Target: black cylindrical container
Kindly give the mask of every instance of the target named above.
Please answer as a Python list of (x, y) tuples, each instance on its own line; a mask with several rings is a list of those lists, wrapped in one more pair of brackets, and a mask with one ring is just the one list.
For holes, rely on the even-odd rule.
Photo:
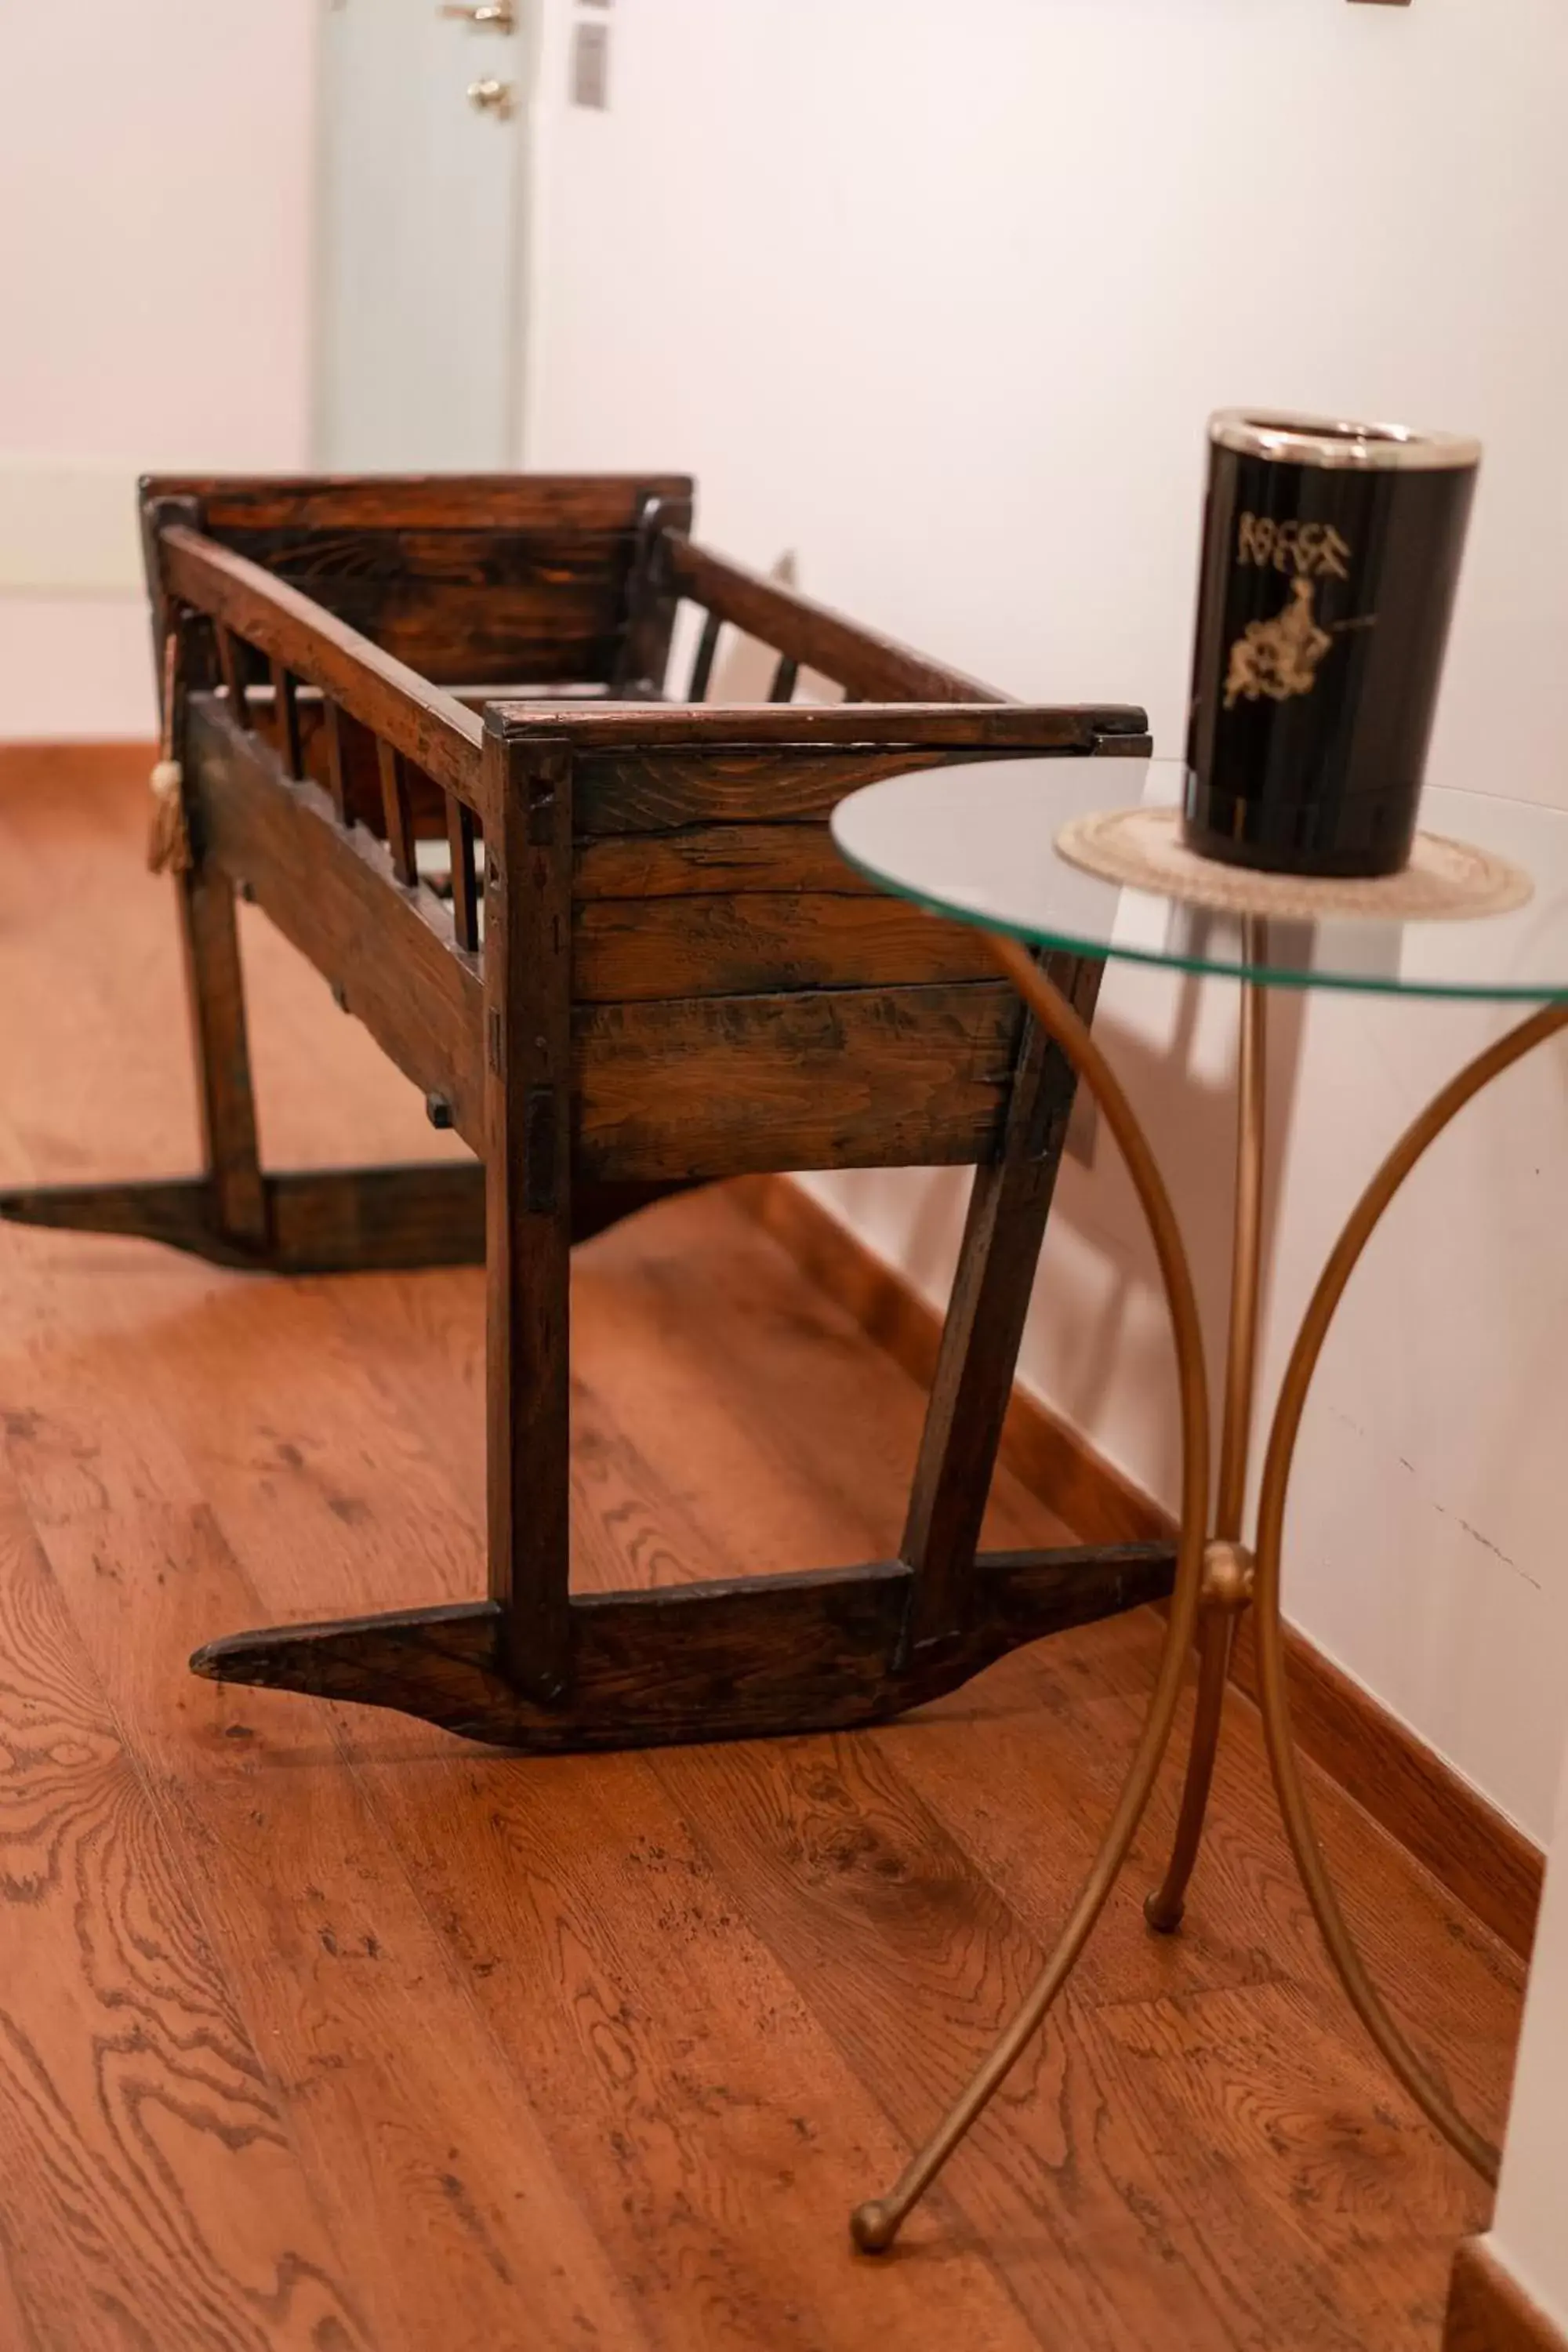
[(1367, 877), (1400, 869), (1409, 854), (1480, 448), (1475, 441), (1373, 425), (1229, 411), (1211, 420), (1209, 482), (1189, 733), (1184, 837), (1194, 850), (1233, 863), (1306, 874)]

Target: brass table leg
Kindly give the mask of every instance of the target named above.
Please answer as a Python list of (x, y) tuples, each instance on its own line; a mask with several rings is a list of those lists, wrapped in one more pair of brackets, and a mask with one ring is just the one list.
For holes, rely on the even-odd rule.
[(1330, 1958), (1352, 2004), (1397, 2079), (1461, 2156), (1489, 2180), (1497, 2179), (1498, 2152), (1462, 2116), (1406, 2042), (1370, 1981), (1342, 1916), (1314, 1832), (1289, 1719), (1280, 1600), (1283, 1518), (1291, 1463), (1310, 1383), (1335, 1310), (1370, 1236), (1411, 1170), (1459, 1110), (1496, 1076), (1568, 1024), (1568, 1003), (1543, 1007), (1469, 1064), (1412, 1125), (1367, 1188), (1331, 1255), (1305, 1316), (1283, 1381), (1268, 1446), (1260, 1496), (1256, 1565), (1241, 1541), (1258, 1323), (1264, 1093), (1262, 990), (1247, 984), (1243, 1013), (1236, 1229), (1216, 1537), (1207, 1542), (1208, 1403), (1202, 1335), (1185, 1250), (1156, 1162), (1125, 1094), (1083, 1023), (1017, 943), (997, 936), (991, 947), (1040, 1025), (1062, 1049), (1099, 1103), (1123, 1154), (1151, 1229), (1170, 1308), (1177, 1357), (1182, 1435), (1182, 1498), (1176, 1581), (1153, 1696), (1110, 1824), (1054, 1953), (1019, 2011), (948, 2115), (887, 2196), (863, 2203), (851, 2217), (851, 2236), (861, 2252), (883, 2252), (1028, 2045), (1076, 1965), (1125, 1863), (1170, 1741), (1189, 1646), (1202, 1625), (1199, 1704), (1175, 1848), (1163, 1882), (1145, 1907), (1153, 1926), (1174, 1927), (1199, 1843), (1212, 1776), (1234, 1620), (1250, 1598), (1257, 1607), (1261, 1712), (1277, 1794), (1289, 1843)]
[[(1226, 1370), (1213, 1543), (1206, 1552), (1199, 1630), (1199, 1674), (1189, 1759), (1174, 1844), (1164, 1879), (1144, 1900), (1149, 1926), (1163, 1933), (1175, 1932), (1184, 1916), (1185, 1892), (1198, 1855), (1214, 1775), (1237, 1619), (1251, 1598), (1253, 1559), (1242, 1544), (1250, 1443), (1259, 1309), (1267, 1092), (1267, 995), (1261, 984), (1249, 982), (1244, 986), (1240, 1028), (1235, 1192)], [(1256, 965), (1263, 960), (1263, 924), (1250, 918), (1247, 925), (1247, 960)]]
[(860, 2205), (851, 2218), (851, 2235), (860, 2251), (878, 2253), (890, 2248), (903, 2221), (1000, 2086), (1043, 2021), (1082, 1951), (1125, 1862), (1169, 1742), (1196, 1620), (1203, 1573), (1209, 1462), (1209, 1415), (1202, 1331), (1191, 1275), (1177, 1222), (1155, 1160), (1121, 1086), (1079, 1016), (1016, 942), (995, 937), (992, 948), (1042, 1028), (1062, 1049), (1099, 1103), (1125, 1160), (1151, 1229), (1170, 1308), (1177, 1356), (1182, 1434), (1182, 1510), (1175, 1585), (1155, 1689), (1136, 1753), (1109, 1829), (1054, 1953), (1018, 2012), (951, 2112), (887, 2196)]
[(1455, 2109), (1445, 2090), (1412, 2050), (1371, 1983), (1340, 1908), (1313, 1828), (1290, 1727), (1286, 1685), (1280, 1591), (1284, 1513), (1294, 1452), (1310, 1381), (1339, 1301), (1373, 1231), (1412, 1170), (1460, 1109), (1493, 1078), (1548, 1038), (1568, 1028), (1568, 1004), (1552, 1004), (1531, 1015), (1468, 1064), (1413, 1122), (1367, 1187), (1336, 1244), (1307, 1309), (1283, 1380), (1268, 1442), (1259, 1500), (1256, 1590), (1260, 1706), (1277, 1796), (1294, 1857), (1332, 1964), (1354, 2009), (1396, 2078), (1458, 2152), (1490, 2183), (1497, 2179), (1500, 2152)]

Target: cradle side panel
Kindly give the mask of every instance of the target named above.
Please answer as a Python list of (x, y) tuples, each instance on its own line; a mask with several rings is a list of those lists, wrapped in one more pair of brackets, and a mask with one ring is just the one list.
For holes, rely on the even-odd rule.
[[(866, 891), (832, 849), (826, 821), (845, 793), (900, 768), (1021, 749), (1092, 750), (1100, 713), (974, 709), (702, 712), (711, 740), (668, 740), (694, 714), (582, 713), (574, 721), (574, 1039), (577, 1119), (575, 1165), (585, 1178), (695, 1179), (782, 1169), (976, 1163), (994, 1157), (1005, 1128), (1023, 1017), (1014, 991), (998, 977), (982, 936)], [(641, 897), (622, 894), (655, 868), (660, 887)]]
[(483, 686), (606, 681), (615, 674), (628, 628), (627, 587), (637, 554), (639, 517), (651, 496), (672, 527), (686, 528), (691, 514), (691, 483), (684, 476), (589, 478), (517, 476), (484, 478), (398, 478), (287, 482), (210, 479), (156, 485), (161, 495), (174, 488), (201, 498), (205, 531), (353, 627), (433, 683)]
[(274, 923), (336, 990), (392, 1059), (423, 1091), (446, 1096), (457, 1131), (477, 1150), (484, 1137), (480, 985), (477, 963), (452, 945), (450, 913), (426, 887), (404, 888), (394, 880), (386, 848), (360, 827), (346, 832), (319, 786), (285, 780), (268, 746), (233, 725), (221, 704), (203, 696), (193, 700), (187, 740), (193, 804), (204, 856), (237, 883), (247, 886)]
[(1007, 983), (981, 982), (910, 987), (833, 989), (575, 1007), (572, 1017), (576, 1106), (574, 1166), (584, 1179), (691, 1180), (783, 1169), (970, 1163), (990, 1156), (1002, 1130), (1021, 1014)]

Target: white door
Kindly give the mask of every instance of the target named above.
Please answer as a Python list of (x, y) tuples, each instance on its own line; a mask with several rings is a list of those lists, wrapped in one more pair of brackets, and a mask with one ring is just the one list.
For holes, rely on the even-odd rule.
[(523, 11), (540, 0), (492, 0), (492, 5), (443, 5), (440, 0), (323, 0), (321, 21), (318, 253), (316, 458), (328, 470), (494, 470), (515, 461), (522, 318), (521, 205), (531, 47)]

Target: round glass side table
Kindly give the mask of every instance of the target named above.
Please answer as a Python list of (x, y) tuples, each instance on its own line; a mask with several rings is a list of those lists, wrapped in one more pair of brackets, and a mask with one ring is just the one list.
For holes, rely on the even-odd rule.
[[(1174, 1332), (1180, 1395), (1182, 1480), (1177, 1572), (1161, 1664), (1141, 1738), (1103, 1842), (1045, 1971), (968, 2087), (890, 2192), (857, 2209), (851, 2232), (863, 2252), (883, 2252), (1037, 2032), (1076, 1964), (1125, 1864), (1172, 1736), (1189, 1649), (1198, 1650), (1198, 1696), (1178, 1824), (1167, 1872), (1143, 1906), (1152, 1929), (1177, 1928), (1205, 1819), (1235, 1630), (1242, 1611), (1254, 1610), (1261, 1713), (1276, 1793), (1296, 1864), (1334, 1967), (1351, 2000), (1394, 2074), (1456, 2149), (1489, 2180), (1497, 2178), (1498, 2152), (1457, 2109), (1387, 2012), (1349, 1933), (1314, 1831), (1289, 1717), (1280, 1601), (1282, 1534), (1292, 1458), (1310, 1382), (1338, 1303), (1378, 1222), (1428, 1146), (1488, 1082), (1568, 1024), (1568, 813), (1486, 795), (1429, 790), (1422, 801), (1422, 826), (1500, 856), (1531, 875), (1534, 894), (1513, 912), (1421, 922), (1371, 917), (1306, 920), (1221, 914), (1098, 879), (1066, 861), (1054, 845), (1064, 823), (1113, 806), (1179, 807), (1185, 772), (1178, 761), (1022, 761), (971, 763), (891, 778), (846, 798), (833, 819), (834, 840), (847, 862), (887, 890), (986, 931), (1001, 968), (1096, 1098), (1125, 1159), (1152, 1237)], [(1275, 986), (1517, 1001), (1538, 1007), (1458, 1073), (1412, 1123), (1367, 1186), (1331, 1254), (1294, 1339), (1265, 1448), (1255, 1539), (1244, 1536), (1258, 1315), (1266, 1075), (1266, 990)], [(1030, 950), (1039, 949), (1237, 979), (1243, 986), (1230, 1294), (1216, 1482), (1210, 1493), (1210, 1391), (1190, 1264), (1157, 1160), (1119, 1080), (1086, 1024)]]

